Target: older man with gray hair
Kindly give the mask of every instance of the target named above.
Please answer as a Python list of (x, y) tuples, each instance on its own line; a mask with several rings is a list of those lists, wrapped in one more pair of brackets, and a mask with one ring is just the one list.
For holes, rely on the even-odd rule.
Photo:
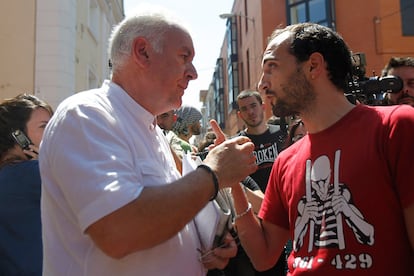
[[(181, 177), (177, 169), (167, 141), (162, 131), (156, 124), (156, 115), (178, 108), (182, 103), (182, 96), (190, 81), (198, 77), (192, 62), (195, 54), (191, 36), (184, 26), (156, 8), (149, 11), (140, 8), (140, 13), (127, 16), (113, 31), (110, 41), (110, 49), (113, 73), (110, 81), (105, 81), (101, 87), (73, 95), (60, 104), (46, 129), (40, 151), (40, 168), (42, 180), (42, 222), (44, 257), (44, 275), (186, 275), (203, 276), (209, 268), (223, 268), (236, 253), (236, 242), (228, 235), (219, 248), (213, 249), (207, 258), (199, 259), (204, 253), (199, 232), (194, 218), (210, 200), (214, 200), (220, 188), (233, 186), (257, 169), (252, 151), (253, 145), (248, 138), (241, 137), (225, 141), (211, 150), (205, 161), (192, 172)], [(212, 122), (213, 130), (220, 131), (217, 123)]]

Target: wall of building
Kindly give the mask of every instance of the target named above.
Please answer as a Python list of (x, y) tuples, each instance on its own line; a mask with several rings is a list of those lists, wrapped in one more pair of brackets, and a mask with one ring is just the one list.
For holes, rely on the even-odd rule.
[(123, 19), (123, 0), (39, 0), (33, 1), (17, 0), (3, 2), (0, 12), (0, 38), (2, 42), (2, 50), (0, 54), (3, 61), (0, 65), (0, 99), (11, 97), (23, 92), (32, 93), (47, 101), (55, 108), (62, 100), (76, 92), (100, 86), (103, 80), (109, 77), (107, 42), (113, 25)]
[(350, 5), (345, 1), (335, 1), (336, 23), (337, 30), (343, 37), (353, 52), (365, 52), (367, 64), (366, 71), (368, 76), (372, 76), (374, 71), (378, 76), (382, 69), (391, 56), (395, 56), (414, 55), (414, 37), (403, 37), (401, 33), (402, 28), (401, 23), (400, 2), (396, 0), (391, 1), (387, 0), (368, 0), (360, 2), (358, 5)]
[(9, 98), (21, 93), (26, 92), (32, 93), (34, 89), (34, 66), (35, 44), (35, 28), (33, 23), (36, 17), (35, 7), (37, 1), (17, 0), (7, 1), (7, 8), (4, 8), (6, 3), (2, 3), (0, 11), (0, 39), (1, 43), (0, 60), (0, 98)]
[(103, 80), (109, 78), (110, 73), (110, 69), (108, 65), (108, 40), (113, 26), (122, 16), (119, 9), (116, 9), (117, 6), (116, 1), (90, 0), (86, 1), (82, 0), (78, 0), (77, 9), (78, 17), (76, 29), (76, 40), (77, 40), (75, 57), (76, 65), (76, 81), (75, 90), (80, 91), (101, 86)]
[(74, 56), (76, 44), (76, 20), (77, 16), (76, 9), (76, 0), (57, 1), (51, 0), (37, 0), (36, 41), (35, 70), (35, 95), (44, 99), (55, 108), (61, 101), (75, 92), (75, 61)]
[[(402, 36), (400, 0), (371, 0), (359, 1), (357, 6), (346, 1), (333, 1), (329, 2), (334, 5), (334, 29), (343, 36), (351, 51), (365, 53), (366, 59), (366, 76), (380, 75), (382, 69), (391, 56), (414, 56), (414, 36)], [(254, 89), (259, 81), (261, 73), (261, 58), (264, 48), (267, 44), (268, 38), (274, 29), (279, 26), (284, 27), (287, 23), (286, 0), (258, 0), (253, 4), (247, 0), (235, 0), (233, 6), (232, 13), (238, 15), (245, 15), (254, 19), (255, 27), (255, 32), (246, 31), (245, 24), (251, 21), (241, 19), (238, 23), (240, 40), (239, 51), (239, 63), (243, 65), (239, 85), (240, 91), (247, 89)], [(242, 121), (237, 119), (237, 114), (235, 110), (225, 111), (226, 120), (224, 130), (229, 135), (233, 135), (244, 127)], [(227, 46), (223, 44), (220, 55), (226, 64)], [(247, 61), (247, 52), (251, 53), (253, 48), (258, 53), (253, 60)], [(263, 94), (266, 105), (266, 118), (271, 116), (271, 107)], [(250, 67), (255, 69), (247, 70), (246, 64), (253, 61)], [(227, 98), (227, 84), (226, 82), (224, 94)], [(255, 40), (255, 46), (250, 45)], [(225, 83), (228, 77), (225, 76)], [(226, 98), (226, 108), (228, 103)]]
[[(381, 0), (381, 9), (379, 15), (375, 17), (376, 43), (376, 53), (381, 56), (383, 61), (381, 67), (387, 62), (391, 56), (414, 56), (414, 36), (402, 36), (401, 10), (404, 9), (400, 5), (400, 1), (393, 1)], [(412, 12), (413, 17), (414, 13), (413, 1), (411, 1), (412, 5), (410, 9)]]

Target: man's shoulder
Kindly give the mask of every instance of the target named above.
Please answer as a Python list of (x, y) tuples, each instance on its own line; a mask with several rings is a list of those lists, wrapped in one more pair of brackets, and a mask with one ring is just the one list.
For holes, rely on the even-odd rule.
[(262, 134), (253, 135), (247, 134), (244, 130), (240, 131), (234, 136), (232, 137), (241, 136), (246, 136), (254, 140), (271, 139), (277, 138), (275, 139), (277, 140), (284, 139), (284, 138), (287, 134), (287, 133), (281, 130), (279, 126), (273, 125), (268, 125), (268, 127), (265, 132), (261, 133)]
[(403, 105), (381, 106), (369, 106), (359, 105), (355, 108), (357, 112), (353, 112), (353, 116), (361, 118), (362, 117), (379, 118), (386, 124), (401, 121), (414, 122), (414, 108), (408, 105)]
[(242, 130), (238, 132), (235, 136), (251, 136), (256, 137), (267, 136), (270, 132), (270, 134), (277, 133), (281, 132), (280, 126), (276, 125), (273, 125), (269, 124), (268, 126), (267, 124), (267, 128), (264, 132), (260, 134), (256, 134), (252, 135), (247, 133), (246, 130)]

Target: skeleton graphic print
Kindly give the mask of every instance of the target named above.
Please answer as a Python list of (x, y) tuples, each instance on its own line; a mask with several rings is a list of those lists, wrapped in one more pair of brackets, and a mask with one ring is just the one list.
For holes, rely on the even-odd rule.
[(274, 163), (265, 194), (258, 216), (263, 220), (263, 225), (271, 224), (288, 231), (288, 239), (292, 240), (293, 248), (288, 258), (289, 275), (316, 275), (320, 276), (341, 275), (414, 275), (412, 247), (406, 227), (404, 211), (414, 201), (414, 172), (412, 151), (407, 153), (407, 148), (412, 148), (414, 137), (413, 127), (402, 115), (410, 112), (414, 125), (414, 113), (403, 106), (393, 107), (372, 107), (358, 104), (354, 109), (332, 126), (322, 131), (309, 134), (279, 154)]
[(298, 203), (298, 216), (295, 223), (293, 248), (296, 252), (303, 246), (307, 246), (303, 243), (305, 235), (309, 235), (308, 253), (314, 248), (327, 248), (336, 247), (343, 250), (346, 246), (343, 233), (343, 220), (352, 229), (358, 242), (362, 244), (370, 245), (374, 245), (374, 227), (365, 220), (363, 215), (353, 203), (351, 191), (347, 187), (345, 183), (340, 183), (339, 178), (339, 174), (340, 150), (336, 150), (334, 164), (334, 183), (330, 183), (331, 173), (330, 161), (328, 157), (324, 155), (317, 158), (312, 165), (309, 159), (306, 164), (306, 193)]

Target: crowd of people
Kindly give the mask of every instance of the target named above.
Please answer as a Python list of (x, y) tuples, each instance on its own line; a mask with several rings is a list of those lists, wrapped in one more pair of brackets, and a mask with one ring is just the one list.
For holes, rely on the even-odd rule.
[[(261, 78), (257, 90), (244, 90), (237, 96), (238, 116), (244, 126), (238, 133), (224, 134), (214, 119), (200, 144), (193, 144), (191, 137), (201, 134), (201, 112), (194, 107), (182, 105), (182, 96), (190, 81), (198, 77), (192, 62), (195, 54), (190, 32), (180, 21), (168, 13), (148, 10), (128, 16), (114, 28), (108, 43), (113, 75), (98, 88), (78, 93), (64, 100), (55, 111), (44, 101), (31, 94), (23, 94), (0, 102), (0, 275), (214, 275), (237, 276), (272, 275), (413, 275), (414, 245), (414, 144), (414, 57), (391, 57), (381, 75), (400, 77), (403, 83), (401, 91), (385, 94), (383, 106), (355, 105), (344, 96), (352, 70), (350, 50), (341, 36), (327, 27), (312, 23), (293, 24), (273, 31), (263, 55)], [(226, 234), (221, 244), (206, 253), (199, 243), (205, 234), (195, 218), (223, 188), (231, 188), (233, 203), (233, 230)], [(187, 153), (201, 157), (203, 163), (191, 172), (182, 176), (182, 157)], [(265, 106), (262, 96), (268, 97), (273, 117), (265, 118)], [(275, 119), (288, 123), (287, 128), (269, 123)]]

